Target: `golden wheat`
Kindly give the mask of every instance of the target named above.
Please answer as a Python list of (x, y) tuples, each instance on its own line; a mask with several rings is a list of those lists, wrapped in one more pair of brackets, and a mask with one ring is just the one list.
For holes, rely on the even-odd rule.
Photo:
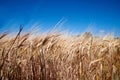
[(4, 33), (0, 35), (0, 80), (120, 80), (120, 39), (115, 39), (114, 37), (110, 36), (109, 35), (102, 38), (100, 37), (95, 37), (90, 33), (89, 32), (82, 35), (76, 36), (66, 36), (65, 34), (59, 33), (54, 33), (50, 32), (49, 34), (45, 35), (40, 35), (33, 38), (30, 33), (24, 34), (21, 35), (22, 28), (20, 28), (20, 30), (16, 37), (7, 38), (8, 33)]

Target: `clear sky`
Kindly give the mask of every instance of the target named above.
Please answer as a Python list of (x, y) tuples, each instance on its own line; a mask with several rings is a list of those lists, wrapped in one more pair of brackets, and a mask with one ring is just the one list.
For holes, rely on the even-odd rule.
[(102, 31), (109, 32), (114, 32), (116, 36), (117, 34), (119, 37), (120, 33), (120, 0), (0, 0), (0, 32), (3, 32), (7, 30), (16, 31), (19, 27), (20, 23), (21, 25), (22, 23), (26, 30), (34, 24), (34, 26), (39, 25), (40, 25), (40, 27), (43, 31), (49, 29), (53, 28), (62, 18), (65, 21), (64, 26), (63, 24), (62, 29), (80, 33), (88, 30), (93, 31), (96, 33), (102, 30)]

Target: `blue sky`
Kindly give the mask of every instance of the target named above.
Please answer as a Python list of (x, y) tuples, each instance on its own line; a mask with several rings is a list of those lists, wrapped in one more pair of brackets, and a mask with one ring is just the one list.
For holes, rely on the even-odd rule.
[(113, 32), (118, 36), (120, 35), (120, 29), (119, 31), (120, 25), (120, 0), (0, 0), (0, 32), (3, 32), (7, 30), (13, 31), (17, 31), (19, 27), (20, 24), (23, 24), (25, 30), (30, 29), (31, 26), (34, 25), (40, 25), (40, 27), (39, 28), (44, 31), (51, 29), (62, 19), (66, 22), (60, 27), (64, 30), (68, 30), (75, 33), (80, 33), (86, 31), (93, 31), (95, 34), (102, 30), (108, 33)]

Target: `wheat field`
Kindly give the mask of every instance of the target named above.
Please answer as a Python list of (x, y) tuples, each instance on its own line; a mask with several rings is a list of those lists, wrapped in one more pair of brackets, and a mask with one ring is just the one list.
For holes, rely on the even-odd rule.
[(63, 34), (59, 32), (57, 33), (51, 32), (47, 34), (42, 35), (40, 34), (36, 36), (32, 37), (30, 33), (21, 34), (22, 32), (22, 27), (21, 27), (18, 33), (14, 38), (14, 36), (8, 37), (9, 34), (6, 33), (0, 34), (0, 80), (120, 80), (120, 38), (116, 38), (112, 36), (108, 35), (107, 35), (103, 37), (97, 37), (93, 36), (90, 32), (87, 32), (78, 36), (72, 35)]

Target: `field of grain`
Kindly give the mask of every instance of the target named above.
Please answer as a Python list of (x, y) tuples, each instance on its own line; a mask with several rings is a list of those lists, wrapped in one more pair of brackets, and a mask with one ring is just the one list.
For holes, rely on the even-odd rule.
[(60, 33), (61, 32), (55, 33), (53, 32), (47, 33), (43, 35), (40, 34), (36, 36), (32, 37), (31, 38), (32, 35), (30, 33), (22, 34), (22, 29), (21, 27), (18, 33), (15, 37), (11, 36), (12, 37), (8, 37), (9, 34), (6, 33), (0, 34), (0, 80), (120, 80), (120, 40), (119, 38), (115, 38), (109, 35), (107, 35), (103, 37), (96, 37), (91, 34), (91, 33), (87, 32), (78, 36), (69, 35)]

